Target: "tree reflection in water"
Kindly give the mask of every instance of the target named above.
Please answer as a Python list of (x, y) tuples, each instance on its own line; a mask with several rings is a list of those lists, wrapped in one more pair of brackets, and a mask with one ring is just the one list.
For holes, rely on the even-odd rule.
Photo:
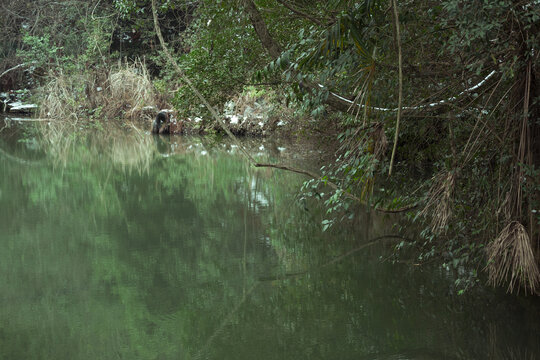
[[(250, 167), (235, 146), (223, 141), (183, 137), (162, 138), (134, 132), (105, 139), (93, 138), (45, 147), (40, 164), (31, 166), (0, 155), (0, 289), (0, 357), (7, 359), (345, 359), (413, 359), (532, 358), (540, 352), (536, 336), (539, 332), (538, 307), (526, 306), (512, 298), (481, 289), (465, 298), (451, 295), (452, 277), (439, 269), (380, 261), (392, 248), (384, 241), (323, 267), (333, 259), (371, 239), (388, 233), (394, 218), (362, 215), (355, 226), (321, 233), (322, 215), (314, 203), (307, 209), (294, 198), (304, 178), (296, 174)], [(245, 141), (248, 150), (266, 162), (306, 162), (310, 151), (259, 139)], [(18, 158), (29, 158), (28, 150), (3, 141), (1, 149)], [(297, 271), (299, 276), (279, 277)]]

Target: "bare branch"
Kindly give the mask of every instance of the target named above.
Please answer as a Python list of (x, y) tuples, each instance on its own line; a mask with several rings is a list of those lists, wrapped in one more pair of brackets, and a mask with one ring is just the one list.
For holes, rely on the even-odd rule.
[[(306, 170), (278, 164), (273, 164), (255, 163), (254, 166), (257, 167), (265, 167), (274, 168), (278, 169), (292, 172), (304, 175), (321, 181), (335, 190), (339, 190), (343, 191), (344, 196), (361, 204), (367, 206), (366, 202), (360, 198), (348, 192), (344, 191), (336, 184), (331, 181), (324, 179), (319, 175), (313, 172)], [(413, 204), (397, 209), (374, 208), (375, 211), (385, 213), (399, 213), (414, 209), (419, 205), (417, 204)]]
[(23, 63), (15, 66), (9, 69), (8, 69), (1, 74), (0, 75), (0, 79), (8, 73), (17, 69), (29, 66), (32, 64), (36, 63), (35, 62), (32, 62), (28, 63)]
[(320, 26), (324, 26), (324, 24), (320, 21), (311, 15), (296, 9), (285, 1), (283, 0), (277, 0), (277, 2), (281, 4), (294, 13), (311, 21)]

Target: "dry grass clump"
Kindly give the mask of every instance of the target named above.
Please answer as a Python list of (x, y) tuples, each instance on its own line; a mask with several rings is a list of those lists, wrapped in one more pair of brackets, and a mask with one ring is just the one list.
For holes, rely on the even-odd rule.
[(75, 126), (81, 121), (103, 120), (110, 121), (116, 118), (120, 123), (127, 118), (133, 119), (142, 115), (142, 111), (145, 106), (154, 106), (158, 101), (149, 75), (144, 64), (140, 60), (132, 64), (120, 63), (115, 67), (108, 69), (96, 69), (67, 75), (62, 72), (49, 75), (50, 80), (41, 90), (43, 97), (40, 109), (40, 117), (69, 123)]
[(155, 105), (157, 101), (153, 85), (147, 70), (143, 63), (139, 61), (131, 65), (128, 64), (120, 65), (118, 69), (110, 73), (108, 81), (109, 85), (107, 91), (111, 96), (109, 103), (109, 107), (115, 106), (116, 108), (125, 109), (127, 115), (131, 117), (140, 111), (144, 107), (150, 105)]
[(529, 236), (523, 225), (517, 221), (512, 221), (503, 229), (496, 239), (487, 246), (486, 250), (488, 257), (488, 263), (487, 268), (489, 279), (489, 283), (495, 286), (508, 282), (507, 292), (511, 292), (522, 287), (526, 293), (528, 289), (531, 293), (538, 293), (538, 287), (540, 284), (540, 273), (534, 255)]
[(86, 100), (82, 93), (76, 88), (76, 84), (84, 83), (88, 80), (82, 75), (73, 75), (69, 77), (61, 72), (54, 75), (51, 79), (41, 90), (44, 95), (40, 108), (40, 118), (50, 118), (56, 120), (62, 120), (66, 122), (76, 124), (80, 117), (81, 113), (79, 105), (83, 106)]
[(41, 132), (43, 140), (56, 159), (65, 159), (71, 147), (77, 133), (87, 129), (105, 129), (108, 134), (111, 129), (126, 124), (126, 120), (132, 123), (138, 120), (143, 127), (149, 127), (150, 122), (155, 113), (155, 107), (146, 112), (145, 107), (152, 107), (159, 103), (147, 70), (143, 63), (139, 61), (132, 64), (122, 63), (111, 69), (95, 69), (84, 72), (67, 74), (60, 72), (50, 75), (50, 80), (41, 89), (43, 101), (40, 106), (40, 118), (51, 119), (49, 123), (44, 123)]
[(371, 138), (373, 142), (373, 152), (375, 159), (381, 161), (383, 158), (388, 146), (388, 140), (385, 133), (382, 123), (376, 123), (373, 128), (371, 134)]
[(431, 218), (431, 222), (430, 226), (432, 231), (437, 234), (445, 231), (452, 216), (453, 197), (452, 196), (454, 190), (456, 177), (454, 173), (447, 171), (440, 171), (435, 177), (429, 192), (427, 204), (421, 212), (420, 215)]

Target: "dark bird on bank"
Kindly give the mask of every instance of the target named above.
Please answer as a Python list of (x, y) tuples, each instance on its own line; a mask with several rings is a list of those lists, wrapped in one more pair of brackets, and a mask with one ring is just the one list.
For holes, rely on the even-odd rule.
[(160, 111), (157, 115), (155, 119), (152, 124), (152, 133), (159, 134), (168, 134), (170, 131), (170, 120), (169, 113), (164, 111)]
[(170, 110), (161, 110), (157, 115), (155, 119), (152, 124), (152, 133), (157, 134), (174, 134), (178, 135), (183, 133), (184, 122), (180, 120), (177, 121), (172, 114)]

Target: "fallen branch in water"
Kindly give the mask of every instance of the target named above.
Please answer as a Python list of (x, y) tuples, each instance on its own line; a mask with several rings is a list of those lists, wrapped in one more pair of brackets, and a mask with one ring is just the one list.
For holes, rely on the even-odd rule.
[[(322, 181), (327, 185), (336, 190), (341, 190), (339, 186), (332, 182), (326, 179), (324, 179), (319, 175), (313, 172), (307, 170), (295, 168), (283, 165), (275, 164), (271, 164), (255, 163), (254, 166), (257, 167), (266, 167), (275, 168), (283, 170), (297, 173), (309, 176), (310, 177)], [(365, 203), (361, 199), (354, 195), (350, 193), (343, 191), (343, 194), (347, 197), (361, 203)]]
[[(365, 201), (358, 197), (348, 192), (344, 191), (336, 184), (326, 179), (324, 179), (319, 175), (313, 172), (284, 165), (277, 164), (273, 164), (255, 163), (254, 166), (257, 167), (266, 167), (279, 169), (305, 175), (314, 179), (319, 180), (323, 182), (335, 190), (342, 190), (343, 195), (363, 205), (367, 205)], [(386, 213), (399, 213), (407, 211), (416, 208), (419, 204), (413, 204), (397, 209), (374, 208), (374, 210), (379, 212)]]
[(248, 298), (248, 297), (259, 284), (258, 282), (254, 283), (242, 297), (242, 298), (222, 321), (219, 326), (215, 329), (214, 333), (209, 337), (205, 344), (193, 357), (194, 360), (201, 359), (203, 355), (207, 352), (215, 338), (219, 335), (232, 320), (238, 311)]
[[(300, 174), (306, 175), (313, 178), (322, 180), (324, 181), (320, 176), (313, 172), (307, 170), (295, 168), (289, 166), (277, 164), (276, 164), (255, 163), (254, 166), (257, 167), (266, 167), (275, 168)], [(333, 186), (337, 187), (338, 186), (330, 182), (326, 182), (331, 186)]]

